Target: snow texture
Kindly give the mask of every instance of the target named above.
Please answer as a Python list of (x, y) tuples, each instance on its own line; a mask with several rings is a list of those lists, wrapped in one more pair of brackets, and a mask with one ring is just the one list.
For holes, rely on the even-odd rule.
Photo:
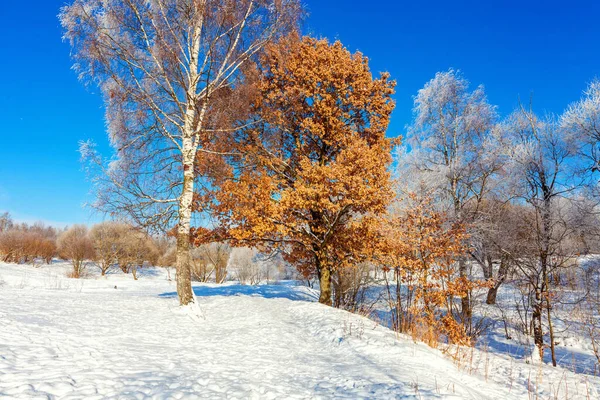
[(541, 398), (597, 398), (598, 378), (540, 365), (530, 365), (498, 356), (493, 376), (472, 372), (438, 351), (394, 333), (370, 319), (318, 304), (316, 294), (311, 289), (288, 282), (260, 286), (197, 284), (194, 288), (199, 307), (192, 309), (178, 307), (174, 282), (168, 281), (163, 269), (144, 269), (138, 281), (120, 273), (78, 280), (64, 278), (67, 264), (61, 263), (40, 267), (0, 263), (0, 398), (84, 399), (219, 399), (394, 398), (495, 399), (532, 398), (532, 386)]

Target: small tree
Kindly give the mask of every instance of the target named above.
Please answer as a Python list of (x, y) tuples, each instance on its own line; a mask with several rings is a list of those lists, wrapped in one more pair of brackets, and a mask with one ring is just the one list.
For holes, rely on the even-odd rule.
[[(386, 273), (387, 295), (393, 318), (393, 325), (396, 330), (402, 332), (410, 332), (432, 345), (436, 344), (442, 335), (452, 343), (469, 344), (470, 340), (468, 328), (461, 317), (460, 311), (454, 301), (455, 297), (462, 297), (474, 288), (484, 283), (472, 281), (460, 275), (458, 260), (467, 252), (465, 244), (467, 237), (464, 227), (457, 223), (450, 223), (444, 215), (434, 210), (430, 197), (420, 198), (412, 193), (404, 210), (382, 221), (379, 259)], [(390, 286), (387, 277), (389, 271), (393, 272), (394, 286)]]
[(172, 280), (171, 275), (171, 270), (176, 262), (176, 248), (173, 246), (169, 246), (163, 247), (166, 240), (160, 240), (157, 247), (159, 250), (159, 256), (157, 260), (157, 265), (166, 269), (167, 273), (167, 278), (170, 282)]
[(73, 270), (71, 276), (74, 278), (80, 278), (85, 269), (85, 261), (89, 259), (93, 259), (95, 256), (93, 244), (89, 236), (87, 227), (83, 225), (75, 225), (59, 236), (58, 242), (58, 252), (61, 257), (70, 261), (73, 267)]

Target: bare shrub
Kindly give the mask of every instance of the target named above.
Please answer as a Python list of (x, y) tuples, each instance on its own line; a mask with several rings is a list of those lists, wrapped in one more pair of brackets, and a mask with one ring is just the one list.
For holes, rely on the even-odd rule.
[(171, 271), (176, 264), (176, 247), (171, 243), (168, 240), (160, 238), (162, 239), (155, 240), (155, 245), (158, 251), (159, 256), (155, 265), (166, 269), (167, 273), (167, 278), (170, 282), (172, 280), (171, 275)]
[(215, 242), (204, 244), (196, 248), (192, 252), (192, 279), (196, 281), (207, 282), (213, 277), (216, 283), (223, 283), (227, 277), (227, 267), (231, 253), (231, 248), (227, 243), (221, 242)]
[(0, 233), (0, 252), (2, 255), (2, 260), (5, 262), (17, 262), (23, 257), (24, 251), (24, 244), (22, 238), (24, 232), (17, 230), (9, 230), (4, 232)]
[(213, 271), (209, 265), (209, 262), (202, 249), (203, 246), (196, 248), (191, 251), (191, 280), (199, 282), (208, 282)]
[(373, 307), (368, 304), (367, 293), (368, 287), (372, 282), (371, 273), (371, 266), (365, 262), (361, 264), (336, 271), (332, 279), (334, 290), (334, 307), (341, 308), (354, 312), (364, 311)]
[(104, 222), (94, 226), (90, 231), (90, 238), (93, 244), (95, 255), (95, 261), (100, 270), (102, 276), (104, 276), (109, 269), (118, 262), (120, 254), (121, 246), (120, 247), (122, 235), (125, 235), (129, 227), (125, 224), (113, 222)]
[(231, 253), (230, 268), (235, 278), (243, 285), (247, 284), (254, 285), (261, 282), (261, 271), (260, 264), (256, 260), (257, 252), (255, 249), (247, 248), (234, 248)]
[(137, 273), (139, 268), (149, 265), (155, 265), (160, 257), (159, 252), (151, 238), (145, 233), (130, 226), (128, 226), (126, 231), (120, 238), (118, 246), (119, 250), (118, 259), (119, 265), (124, 272), (132, 274), (134, 281), (138, 279)]
[(92, 240), (90, 239), (87, 227), (83, 225), (74, 225), (60, 236), (58, 240), (58, 251), (60, 256), (65, 259), (70, 260), (73, 267), (71, 277), (76, 278), (81, 278), (85, 268), (85, 261), (88, 259), (93, 259), (95, 255)]
[(227, 276), (227, 267), (231, 254), (231, 250), (230, 246), (225, 243), (218, 242), (220, 243), (211, 243), (205, 246), (204, 253), (210, 264), (214, 267), (215, 277), (215, 283), (222, 283), (226, 280)]

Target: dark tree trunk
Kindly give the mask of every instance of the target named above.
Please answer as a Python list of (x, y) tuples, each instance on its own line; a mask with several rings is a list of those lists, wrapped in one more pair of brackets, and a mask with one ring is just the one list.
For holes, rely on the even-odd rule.
[(499, 285), (494, 285), (493, 287), (489, 288), (486, 299), (486, 304), (491, 305), (497, 304), (496, 303), (497, 294), (499, 287)]
[(506, 258), (502, 258), (500, 262), (497, 279), (492, 287), (488, 291), (486, 299), (486, 304), (491, 305), (496, 304), (497, 295), (499, 288), (506, 279), (508, 272), (509, 262)]
[[(461, 311), (463, 323), (468, 332), (470, 332), (472, 316), (472, 310), (470, 298), (470, 291), (465, 296), (461, 297)], [(459, 261), (459, 274), (461, 278), (468, 279), (467, 264), (463, 257)]]
[(329, 266), (322, 266), (320, 270), (320, 279), (319, 277), (320, 284), (320, 294), (319, 301), (321, 304), (325, 304), (331, 306), (332, 304), (332, 300), (331, 277), (331, 272)]

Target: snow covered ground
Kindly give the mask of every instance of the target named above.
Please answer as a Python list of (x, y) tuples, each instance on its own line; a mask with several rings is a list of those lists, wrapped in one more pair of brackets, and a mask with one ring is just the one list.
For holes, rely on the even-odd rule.
[(180, 309), (174, 292), (175, 286), (161, 269), (145, 269), (138, 281), (118, 272), (103, 278), (97, 276), (76, 280), (64, 277), (69, 265), (62, 263), (39, 267), (0, 263), (0, 398), (69, 398), (73, 399), (136, 398), (232, 398), (282, 399), (309, 398), (433, 398), (516, 399), (540, 398), (599, 399), (600, 380), (594, 377), (491, 353), (476, 350), (477, 356), (458, 363), (438, 351), (404, 337), (399, 338), (391, 331), (366, 318), (320, 305), (311, 289), (288, 282), (257, 286), (197, 284), (195, 289), (200, 309)]

